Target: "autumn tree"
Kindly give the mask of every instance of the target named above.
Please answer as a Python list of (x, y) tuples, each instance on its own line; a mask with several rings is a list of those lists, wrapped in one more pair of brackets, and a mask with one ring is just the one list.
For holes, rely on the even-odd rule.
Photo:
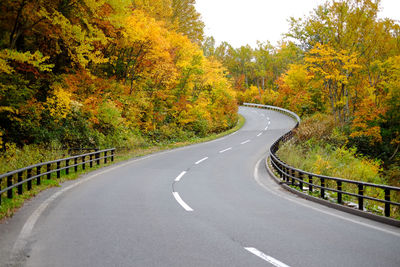
[(305, 62), (308, 69), (315, 77), (317, 79), (321, 79), (324, 83), (324, 89), (329, 98), (332, 114), (336, 117), (338, 121), (344, 123), (349, 119), (350, 113), (350, 100), (354, 93), (351, 89), (350, 79), (360, 67), (357, 63), (357, 54), (346, 51), (347, 50), (336, 51), (328, 45), (315, 44), (315, 47), (308, 52), (305, 58)]
[(201, 20), (201, 15), (196, 11), (195, 6), (195, 0), (172, 0), (172, 10), (171, 23), (176, 27), (177, 31), (182, 33), (189, 37), (190, 40), (200, 45), (203, 38), (203, 34), (204, 24)]

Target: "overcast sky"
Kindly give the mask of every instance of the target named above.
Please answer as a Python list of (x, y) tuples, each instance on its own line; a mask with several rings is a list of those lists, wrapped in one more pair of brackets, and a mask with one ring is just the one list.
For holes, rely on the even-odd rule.
[[(282, 39), (282, 34), (288, 32), (289, 26), (287, 20), (292, 16), (298, 18), (308, 14), (316, 7), (327, 0), (196, 0), (196, 10), (201, 13), (202, 19), (205, 23), (205, 34), (208, 36), (213, 36), (218, 44), (223, 41), (226, 41), (235, 47), (239, 47), (248, 44), (256, 48), (256, 40), (265, 41), (269, 40), (273, 45), (277, 45), (277, 42)], [(400, 21), (400, 0), (381, 0), (381, 8), (380, 17), (386, 17)]]

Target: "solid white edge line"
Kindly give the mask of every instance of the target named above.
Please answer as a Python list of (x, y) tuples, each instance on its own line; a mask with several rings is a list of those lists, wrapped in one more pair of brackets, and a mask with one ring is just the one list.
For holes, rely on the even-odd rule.
[(37, 221), (43, 212), (48, 206), (51, 202), (58, 198), (59, 196), (73, 188), (94, 178), (98, 176), (109, 172), (116, 169), (133, 163), (139, 161), (140, 161), (148, 158), (152, 156), (148, 156), (141, 158), (122, 164), (112, 167), (106, 169), (95, 174), (89, 176), (73, 184), (66, 187), (55, 193), (44, 201), (40, 205), (29, 217), (22, 228), (14, 244), (12, 252), (9, 259), (14, 260), (20, 256), (28, 242), (32, 231)]
[[(85, 177), (79, 179), (83, 179), (55, 193), (44, 201), (30, 216), (25, 223), (13, 246), (13, 250), (10, 256), (11, 260), (20, 254), (20, 253), (27, 244), (32, 231), (37, 221), (43, 212), (48, 206), (48, 205), (62, 194), (71, 189), (100, 175), (121, 167), (122, 167), (144, 160), (158, 156), (167, 154), (188, 149), (206, 144), (217, 142), (226, 138), (227, 136), (203, 143), (198, 144), (194, 144), (187, 146), (181, 147), (166, 151), (155, 153), (150, 155), (135, 159), (129, 161), (107, 169), (103, 171), (96, 174)], [(229, 135), (234, 135), (238, 133), (237, 131)]]
[(201, 159), (194, 163), (196, 164), (196, 165), (208, 159), (208, 157), (205, 157)]
[(219, 153), (223, 153), (232, 149), (232, 147), (229, 147), (229, 148), (219, 151)]
[(272, 257), (267, 255), (264, 253), (253, 247), (244, 247), (244, 249), (264, 260), (277, 267), (289, 267), (289, 265), (287, 265), (276, 259)]
[(260, 133), (256, 136), (258, 137), (262, 135), (262, 133)]
[[(369, 228), (380, 231), (400, 237), (400, 233), (385, 229), (356, 220), (352, 219), (327, 211), (323, 210), (320, 208), (312, 206), (309, 204), (300, 202), (299, 200), (290, 198), (290, 197), (286, 195), (282, 195), (286, 193), (280, 193), (280, 194), (271, 189), (262, 183), (257, 171), (261, 162), (263, 159), (262, 157), (257, 163), (254, 170), (254, 178), (259, 185), (271, 193), (277, 196), (285, 199), (296, 204), (306, 207), (325, 214), (328, 215), (350, 222)], [(304, 200), (307, 201), (309, 200)]]
[(178, 193), (179, 192), (172, 192), (173, 195), (176, 200), (185, 210), (191, 212), (189, 211), (193, 211), (193, 209), (184, 202)]
[(175, 179), (176, 182), (180, 181), (180, 180), (186, 173), (186, 171), (182, 171)]
[(245, 141), (244, 141), (241, 143), (242, 145), (247, 143), (251, 141), (252, 140), (247, 140)]

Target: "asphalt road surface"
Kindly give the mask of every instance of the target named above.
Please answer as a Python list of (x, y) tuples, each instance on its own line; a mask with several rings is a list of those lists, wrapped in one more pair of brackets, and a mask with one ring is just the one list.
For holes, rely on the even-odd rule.
[(271, 143), (294, 125), (294, 121), (285, 115), (273, 111), (241, 107), (239, 112), (247, 119), (244, 127), (236, 133), (214, 141), (159, 153), (121, 163), (95, 171), (75, 181), (66, 183), (61, 187), (47, 190), (28, 203), (12, 218), (0, 224), (0, 262), (2, 266), (305, 266), (400, 266), (400, 229), (361, 218), (300, 199), (280, 188), (268, 175), (263, 160)]

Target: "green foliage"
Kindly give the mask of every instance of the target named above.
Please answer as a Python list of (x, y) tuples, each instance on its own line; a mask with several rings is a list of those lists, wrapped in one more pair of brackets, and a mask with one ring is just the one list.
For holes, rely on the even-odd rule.
[(284, 161), (291, 165), (309, 172), (324, 175), (352, 180), (362, 181), (380, 184), (386, 183), (379, 173), (380, 169), (380, 162), (368, 159), (359, 155), (356, 156), (356, 150), (343, 147), (336, 148), (329, 145), (322, 146), (311, 141), (303, 145), (290, 141), (281, 146), (278, 152), (278, 156)]
[[(388, 19), (379, 19), (380, 1), (339, 0), (326, 2), (316, 7), (309, 15), (302, 18), (291, 18), (288, 39), (277, 47), (271, 46), (268, 42), (264, 43), (259, 42), (257, 50), (245, 46), (235, 49), (225, 42), (215, 49), (212, 38), (205, 41), (202, 48), (208, 56), (220, 58), (229, 72), (228, 76), (234, 79), (238, 102), (251, 102), (278, 106), (292, 110), (302, 117), (316, 113), (322, 113), (331, 115), (317, 115), (312, 119), (304, 121), (298, 132), (298, 142), (314, 142), (319, 146), (331, 145), (334, 149), (345, 148), (350, 150), (355, 147), (358, 153), (380, 161), (384, 170), (390, 170), (399, 165), (400, 143), (400, 89), (400, 28), (398, 22)], [(391, 181), (400, 179), (391, 177)]]
[(153, 1), (143, 0), (62, 1), (5, 0), (0, 3), (2, 18), (0, 24), (0, 147), (5, 154), (16, 145), (16, 149), (28, 149), (32, 145), (48, 146), (53, 143), (63, 144), (63, 148), (96, 147), (116, 147), (121, 148), (144, 147), (146, 143), (180, 141), (223, 131), (233, 126), (237, 119), (237, 105), (229, 82), (224, 73), (224, 68), (215, 60), (205, 58), (197, 45), (202, 39), (204, 25), (195, 9), (195, 0), (161, 0)]

